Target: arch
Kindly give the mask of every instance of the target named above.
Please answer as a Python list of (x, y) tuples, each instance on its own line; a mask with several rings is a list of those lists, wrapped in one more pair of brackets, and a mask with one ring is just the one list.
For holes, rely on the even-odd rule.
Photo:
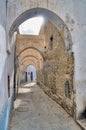
[(39, 60), (35, 58), (30, 56), (27, 56), (23, 58), (19, 64), (23, 64), (21, 63), (24, 62), (26, 60), (30, 60), (31, 59), (36, 62)]
[(33, 62), (37, 68), (37, 61), (32, 59), (32, 58), (29, 57), (28, 59), (28, 57), (24, 59), (20, 64), (20, 65), (23, 64), (24, 64), (29, 61)]
[(19, 57), (23, 51), (27, 50), (28, 49), (32, 49), (38, 51), (40, 54), (41, 55), (43, 56), (43, 53), (39, 50), (36, 48), (32, 47), (28, 47), (24, 49), (17, 55)]
[(25, 70), (26, 66), (31, 65), (35, 66), (36, 68), (37, 70), (37, 68), (34, 62), (30, 61), (26, 62), (24, 62), (22, 68), (22, 70)]
[(36, 66), (32, 63), (28, 63), (27, 65), (23, 66), (23, 69), (26, 70), (27, 66), (31, 65)]
[[(9, 34), (10, 32), (10, 36), (15, 32), (20, 24), (26, 20), (33, 17), (41, 15), (48, 19), (49, 20), (56, 26), (59, 31), (59, 33), (60, 33), (63, 40), (65, 44), (65, 46), (68, 51), (72, 49), (71, 46), (72, 48), (72, 40), (70, 32), (68, 28), (61, 18), (54, 13), (49, 10), (42, 8), (33, 8), (35, 9), (31, 9), (26, 11), (17, 18), (14, 22), (12, 28), (11, 27)], [(20, 60), (24, 58), (25, 56), (33, 54), (35, 57), (36, 55), (38, 59), (42, 59), (43, 62), (43, 57), (39, 50), (38, 50), (35, 48), (31, 48), (33, 47), (29, 48), (28, 48), (22, 51), (20, 52), (22, 53), (19, 53), (18, 57)], [(29, 65), (30, 64), (31, 64), (31, 62), (27, 61), (29, 62), (26, 62), (25, 66)], [(33, 53), (34, 51), (34, 55)], [(32, 65), (33, 63), (32, 61)]]
[(22, 60), (28, 57), (31, 57), (37, 60), (38, 60), (38, 58), (32, 55), (28, 55), (24, 57), (20, 60), (20, 64), (22, 61)]
[(27, 48), (29, 49), (26, 49), (23, 51), (22, 52), (18, 57), (19, 61), (26, 56), (33, 54), (34, 57), (35, 55), (38, 59), (42, 59), (43, 62), (43, 58), (42, 55), (36, 50), (31, 48)]
[(37, 69), (33, 64), (29, 64), (25, 65), (25, 69), (24, 67), (25, 71), (27, 67), (31, 65), (35, 67)]
[(23, 63), (19, 65), (24, 65), (24, 66), (29, 63), (32, 63), (36, 66), (35, 62), (32, 60), (27, 60), (29, 61), (26, 60), (22, 62)]
[(23, 70), (27, 70), (25, 69), (30, 65), (34, 66), (36, 69), (37, 70), (36, 66), (32, 63), (27, 63), (23, 68)]
[(44, 8), (36, 7), (38, 8), (34, 8), (27, 10), (20, 15), (20, 16), (16, 18), (11, 27), (9, 31), (9, 36), (11, 37), (15, 31), (17, 31), (18, 28), (20, 24), (24, 22), (26, 20), (30, 18), (38, 16), (42, 16), (50, 20), (57, 28), (61, 34), (61, 35), (65, 42), (65, 47), (66, 45), (67, 50), (70, 50), (72, 45), (72, 40), (70, 32), (67, 26), (61, 18), (56, 14), (50, 10)]
[(44, 35), (36, 35), (22, 34), (17, 34), (16, 37), (16, 53), (18, 56), (20, 52), (21, 54), (22, 50), (28, 49), (26, 48), (31, 48), (35, 49), (41, 53), (41, 55), (44, 50), (43, 45), (45, 45), (44, 41), (45, 37)]

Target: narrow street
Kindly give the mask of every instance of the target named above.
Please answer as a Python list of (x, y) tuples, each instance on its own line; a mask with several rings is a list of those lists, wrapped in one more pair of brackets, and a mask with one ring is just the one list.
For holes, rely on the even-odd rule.
[(70, 116), (57, 104), (44, 93), (39, 86), (34, 83), (30, 83), (32, 84), (26, 84), (20, 87), (19, 89), (19, 93), (15, 102), (13, 114), (12, 119), (10, 125), (10, 130), (80, 130), (79, 126), (78, 126)]

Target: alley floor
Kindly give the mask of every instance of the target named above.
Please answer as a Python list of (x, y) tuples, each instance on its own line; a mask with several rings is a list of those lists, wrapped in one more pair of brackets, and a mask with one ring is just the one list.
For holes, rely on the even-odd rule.
[(45, 94), (39, 86), (34, 83), (30, 83), (32, 84), (28, 84), (22, 85), (19, 89), (19, 93), (15, 102), (13, 114), (12, 119), (10, 125), (10, 130), (82, 130), (79, 127), (69, 115), (57, 104)]

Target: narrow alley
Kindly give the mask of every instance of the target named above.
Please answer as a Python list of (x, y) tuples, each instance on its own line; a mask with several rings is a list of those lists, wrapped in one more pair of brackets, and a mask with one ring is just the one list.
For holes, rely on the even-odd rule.
[(82, 130), (80, 129), (86, 130), (86, 35), (86, 0), (0, 0), (0, 63), (0, 124), (0, 130), (63, 130)]
[(14, 106), (14, 110), (10, 126), (10, 130), (80, 130), (79, 126), (75, 123), (73, 119), (57, 104), (44, 93), (39, 86), (34, 83), (31, 83), (22, 85), (21, 86), (19, 89), (19, 93), (15, 102)]

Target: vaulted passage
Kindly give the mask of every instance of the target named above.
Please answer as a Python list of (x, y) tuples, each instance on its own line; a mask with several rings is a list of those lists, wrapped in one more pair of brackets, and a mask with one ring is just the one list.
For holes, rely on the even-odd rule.
[[(19, 87), (21, 84), (30, 83), (34, 81), (39, 85), (46, 94), (63, 108), (68, 114), (74, 118), (75, 116), (75, 110), (76, 108), (74, 100), (75, 99), (74, 94), (73, 78), (74, 74), (74, 56), (72, 50), (72, 39), (69, 30), (64, 22), (55, 14), (47, 10), (43, 9), (39, 8), (41, 9), (37, 9), (29, 10), (20, 15), (20, 17), (15, 20), (10, 30), (10, 36), (14, 35), (16, 36), (15, 47), (15, 87), (14, 85), (15, 98), (16, 100), (18, 94), (21, 89)], [(15, 112), (24, 111), (21, 109), (30, 109), (26, 107), (28, 105), (25, 105), (25, 108), (23, 108), (20, 103), (20, 107), (16, 109), (14, 114), (17, 116), (19, 115)], [(36, 98), (31, 96), (33, 96), (33, 92), (27, 94), (29, 96), (33, 98), (29, 100), (32, 100)], [(33, 17), (33, 11), (37, 11), (37, 15)], [(48, 103), (45, 103), (45, 108), (47, 112), (48, 110), (47, 106), (46, 104)], [(35, 105), (37, 106), (41, 105), (39, 100), (39, 102)], [(48, 118), (46, 122), (48, 126), (49, 123)], [(42, 127), (40, 123), (42, 122), (40, 122), (38, 127), (41, 129), (40, 127)], [(46, 124), (44, 123), (44, 127), (43, 129), (46, 128)], [(39, 27), (39, 32), (38, 30), (36, 34), (36, 28), (38, 29)], [(33, 123), (32, 125), (35, 127), (34, 121), (32, 121)], [(18, 125), (19, 129), (23, 126)], [(44, 110), (45, 116), (46, 119), (46, 115), (47, 114)], [(29, 116), (26, 120), (27, 120), (31, 119), (30, 118)], [(35, 91), (35, 87), (31, 88)], [(52, 125), (48, 127), (53, 127), (53, 124), (50, 124)], [(27, 18), (27, 12), (29, 17), (30, 14), (30, 19), (28, 16)], [(15, 22), (16, 26), (14, 28), (14, 24)], [(13, 125), (15, 126), (11, 125), (15, 128), (17, 126)], [(56, 125), (56, 128), (58, 128), (58, 125)], [(27, 95), (24, 94), (25, 98)], [(38, 93), (38, 98), (40, 98), (39, 95)], [(26, 93), (29, 91), (26, 88), (27, 92)], [(26, 122), (23, 122), (27, 125)], [(15, 33), (14, 31), (16, 31), (16, 35)], [(31, 114), (31, 118), (32, 120), (32, 116)], [(35, 117), (33, 118), (37, 118), (39, 117)], [(35, 110), (34, 115), (36, 112)], [(58, 116), (57, 119), (55, 120), (58, 120)], [(16, 122), (16, 118), (15, 121), (13, 122)], [(39, 119), (42, 120), (42, 118)], [(23, 92), (22, 95), (23, 97)], [(28, 106), (29, 108), (29, 103)], [(26, 127), (27, 130), (27, 126)]]
[[(29, 79), (33, 79), (32, 72), (27, 73), (27, 66), (31, 65), (35, 67), (36, 69), (36, 73), (37, 77), (36, 80), (37, 82), (44, 91), (49, 96), (62, 106), (73, 118), (74, 116), (75, 105), (74, 102), (74, 90), (73, 85), (74, 65), (74, 58), (72, 50), (72, 42), (70, 33), (67, 28), (66, 25), (63, 25), (63, 28), (59, 31), (58, 27), (60, 27), (53, 24), (52, 19), (51, 20), (45, 17), (43, 17), (43, 22), (40, 28), (39, 34), (35, 35), (31, 34), (29, 34), (29, 24), (27, 27), (27, 34), (17, 34), (16, 39), (16, 58), (17, 64), (16, 69), (18, 74), (16, 78), (17, 80), (18, 78), (18, 84), (28, 81), (26, 75), (29, 74)], [(65, 28), (68, 34), (68, 36), (65, 41), (65, 39), (63, 35), (65, 35), (64, 32)], [(25, 22), (20, 25), (22, 31), (23, 26), (26, 24)], [(35, 17), (35, 19), (39, 18), (37, 21), (41, 21), (40, 20), (40, 17)], [(31, 19), (27, 20), (30, 21)], [(35, 24), (34, 22), (33, 27)], [(33, 80), (28, 80), (31, 81)]]
[[(31, 29), (29, 29), (29, 24), (30, 20), (39, 18), (37, 21), (39, 22), (40, 21), (40, 17), (34, 17), (23, 23), (18, 27), (19, 31), (17, 32), (16, 39), (16, 45), (15, 43), (16, 48), (15, 52), (16, 57), (15, 61), (16, 61), (15, 83), (16, 83), (15, 87), (18, 92), (18, 96), (16, 97), (14, 113), (15, 116), (13, 116), (11, 123), (12, 130), (17, 129), (49, 129), (64, 129), (64, 127), (68, 129), (70, 128), (75, 129), (79, 129), (70, 116), (69, 117), (70, 121), (74, 123), (74, 128), (70, 123), (65, 126), (65, 119), (65, 117), (63, 121), (64, 123), (63, 127), (61, 123), (60, 124), (62, 117), (62, 112), (64, 113), (63, 109), (62, 108), (60, 112), (60, 106), (53, 106), (57, 103), (63, 107), (66, 111), (70, 115), (73, 117), (75, 116), (74, 109), (75, 111), (74, 96), (73, 80), (74, 68), (74, 58), (72, 50), (72, 42), (70, 33), (68, 29), (64, 23), (59, 19), (60, 24), (62, 24), (62, 28), (58, 24), (58, 22), (56, 26), (52, 20), (53, 19), (47, 18), (46, 14), (46, 12), (44, 17), (42, 14), (43, 21), (38, 34), (31, 33)], [(27, 86), (34, 81), (40, 86), (34, 85), (36, 86)], [(24, 30), (25, 28), (26, 22), (28, 26), (27, 26), (26, 30)], [(43, 90), (49, 97), (48, 97), (42, 92)], [(20, 84), (27, 84), (20, 87), (21, 88), (18, 87), (22, 85)], [(35, 26), (36, 20), (33, 24), (34, 28), (35, 28), (34, 24)], [(68, 116), (65, 112), (65, 114), (63, 117)], [(49, 101), (50, 96), (51, 100), (51, 104)], [(38, 87), (41, 86), (42, 90)], [(55, 108), (56, 112), (53, 112)], [(32, 113), (30, 116), (28, 114)], [(18, 123), (15, 125), (16, 121)], [(66, 31), (66, 34), (63, 32)], [(33, 29), (33, 33), (35, 29)], [(61, 117), (59, 120), (59, 116)], [(53, 98), (54, 101), (52, 101)], [(22, 35), (21, 33), (22, 30)], [(50, 110), (51, 107), (51, 112)], [(45, 121), (46, 118), (46, 123)], [(37, 123), (34, 122), (36, 121)]]

